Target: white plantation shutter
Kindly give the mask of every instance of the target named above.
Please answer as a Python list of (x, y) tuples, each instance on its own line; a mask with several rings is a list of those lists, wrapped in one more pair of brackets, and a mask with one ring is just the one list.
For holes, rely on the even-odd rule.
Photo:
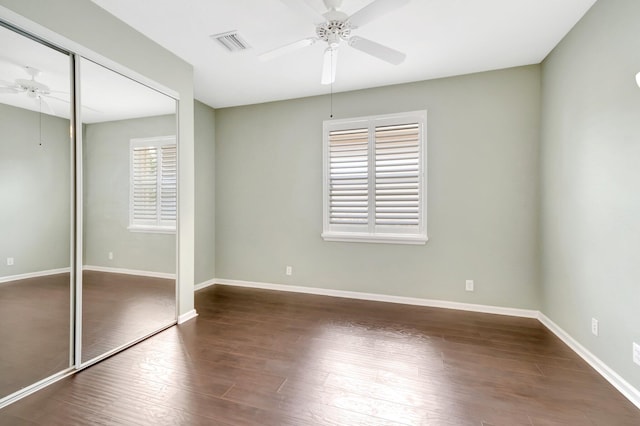
[(420, 218), (420, 176), (421, 172), (420, 149), (420, 127), (418, 123), (392, 125), (376, 127), (375, 132), (375, 223), (386, 225), (409, 225), (418, 226)]
[(424, 184), (426, 163), (426, 146), (425, 141), (426, 111), (342, 120), (333, 120), (324, 122), (324, 160), (325, 164), (324, 197), (324, 214), (323, 239), (331, 241), (355, 241), (424, 244), (426, 240), (426, 189)]
[(331, 131), (329, 135), (330, 166), (329, 219), (331, 224), (368, 224), (369, 203), (368, 154), (369, 147), (368, 138), (368, 128)]
[(155, 222), (157, 210), (157, 163), (158, 155), (157, 148), (153, 147), (134, 147), (132, 155), (133, 166), (132, 169), (132, 220), (134, 223)]
[(129, 229), (151, 231), (174, 231), (176, 226), (177, 208), (177, 149), (174, 136), (131, 140), (131, 169), (130, 192), (130, 224)]
[(159, 216), (161, 222), (173, 222), (174, 227), (177, 214), (177, 148), (175, 144), (173, 145), (166, 145), (161, 147), (161, 173), (159, 174), (160, 186), (159, 184), (160, 194)]

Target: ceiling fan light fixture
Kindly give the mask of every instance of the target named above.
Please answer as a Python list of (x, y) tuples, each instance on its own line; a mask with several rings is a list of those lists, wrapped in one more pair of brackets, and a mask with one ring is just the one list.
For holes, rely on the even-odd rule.
[(335, 81), (337, 65), (337, 55), (338, 49), (329, 47), (324, 52), (323, 66), (321, 84), (328, 85), (334, 83)]

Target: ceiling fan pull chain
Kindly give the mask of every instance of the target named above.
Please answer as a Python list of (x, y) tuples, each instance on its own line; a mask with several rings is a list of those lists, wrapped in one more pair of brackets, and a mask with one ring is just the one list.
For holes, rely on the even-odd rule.
[(331, 83), (330, 103), (330, 118), (333, 118), (333, 83)]
[(38, 96), (39, 104), (39, 142), (38, 144), (41, 148), (42, 146), (42, 97), (40, 96)]
[[(332, 78), (330, 85), (330, 117), (332, 120), (333, 116), (333, 87), (334, 81)], [(331, 66), (333, 70), (333, 53), (331, 56)]]

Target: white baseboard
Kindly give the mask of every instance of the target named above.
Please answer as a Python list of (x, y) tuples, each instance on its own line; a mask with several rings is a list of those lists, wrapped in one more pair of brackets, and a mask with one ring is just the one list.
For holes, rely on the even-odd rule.
[(198, 284), (194, 285), (194, 291), (198, 291), (208, 287), (216, 284), (216, 279), (211, 279), (206, 281), (205, 281)]
[(629, 400), (640, 409), (640, 391), (625, 380), (601, 360), (583, 346), (564, 330), (542, 313), (539, 313), (538, 320), (559, 338), (609, 382)]
[(385, 302), (420, 306), (433, 307), (512, 316), (531, 318), (538, 318), (539, 311), (531, 310), (512, 308), (438, 300), (407, 297), (339, 290), (278, 284), (222, 279), (213, 279), (211, 283), (207, 282), (199, 285), (201, 289), (216, 284), (290, 292), (329, 296), (354, 299)]
[(178, 316), (177, 324), (182, 324), (198, 316), (198, 315), (195, 309), (191, 310), (186, 313)]
[(41, 277), (66, 273), (70, 273), (70, 267), (65, 267), (67, 268), (63, 268), (34, 272), (2, 277), (0, 277), (0, 284), (25, 279)]
[(139, 276), (155, 278), (170, 279), (176, 279), (176, 275), (171, 273), (167, 273), (148, 271), (134, 270), (121, 268), (117, 268), (98, 266), (88, 265), (84, 265), (82, 270), (88, 271), (92, 271), (101, 272), (122, 274)]

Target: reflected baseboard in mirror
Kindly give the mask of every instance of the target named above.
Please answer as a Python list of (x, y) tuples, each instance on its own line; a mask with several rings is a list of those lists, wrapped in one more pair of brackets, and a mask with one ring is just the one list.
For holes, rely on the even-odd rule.
[(86, 362), (115, 348), (131, 342), (175, 322), (175, 280), (126, 274), (94, 271), (83, 271), (83, 317), (82, 340), (82, 361)]
[(0, 339), (2, 349), (0, 353), (0, 396), (5, 396), (24, 388), (69, 367), (70, 361), (70, 273), (64, 273), (12, 281), (0, 284)]

